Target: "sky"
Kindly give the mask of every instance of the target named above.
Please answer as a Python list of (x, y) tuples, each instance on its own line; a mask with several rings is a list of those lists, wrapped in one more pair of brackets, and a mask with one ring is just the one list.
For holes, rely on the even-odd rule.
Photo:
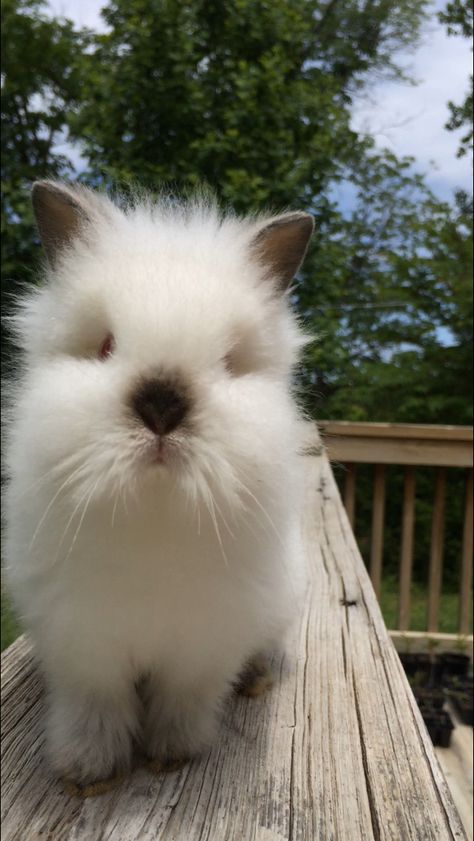
[[(382, 81), (371, 83), (365, 93), (354, 103), (352, 125), (358, 131), (368, 132), (374, 137), (378, 146), (387, 147), (397, 155), (412, 155), (416, 160), (416, 169), (426, 174), (427, 183), (439, 198), (449, 200), (455, 189), (461, 187), (470, 191), (472, 180), (472, 168), (469, 157), (456, 158), (460, 132), (449, 132), (443, 127), (449, 117), (447, 102), (451, 99), (458, 103), (462, 102), (467, 91), (469, 74), (472, 70), (472, 52), (467, 38), (447, 36), (445, 27), (439, 23), (433, 14), (446, 6), (445, 0), (434, 0), (432, 18), (425, 26), (420, 44), (412, 54), (400, 53), (398, 59), (416, 81), (416, 86), (405, 83)], [(100, 0), (50, 0), (49, 4), (52, 14), (68, 17), (80, 25), (103, 31), (107, 28), (100, 17), (100, 8), (105, 4)]]

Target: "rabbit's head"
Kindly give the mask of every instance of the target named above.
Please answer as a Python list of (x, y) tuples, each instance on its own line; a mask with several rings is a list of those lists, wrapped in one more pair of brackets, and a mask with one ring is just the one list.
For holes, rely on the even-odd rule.
[(291, 371), (304, 340), (289, 306), (287, 289), (303, 258), (314, 225), (311, 216), (297, 212), (274, 217), (244, 219), (220, 214), (212, 202), (200, 198), (187, 203), (141, 200), (123, 208), (91, 190), (50, 182), (37, 182), (33, 189), (33, 206), (48, 261), (44, 283), (24, 301), (16, 318), (16, 330), (25, 354), (25, 375), (17, 397), (17, 419), (25, 458), (36, 460), (44, 473), (56, 471), (74, 494), (114, 498), (116, 491), (164, 486), (171, 481), (193, 495), (213, 493), (233, 501), (256, 486), (291, 451), (297, 414), (291, 394)]

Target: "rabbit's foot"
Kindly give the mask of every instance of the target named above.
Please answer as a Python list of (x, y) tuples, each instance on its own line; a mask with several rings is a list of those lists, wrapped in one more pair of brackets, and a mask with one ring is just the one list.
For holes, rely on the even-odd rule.
[(262, 654), (256, 656), (249, 662), (240, 675), (236, 687), (236, 691), (241, 695), (252, 698), (255, 698), (261, 695), (273, 685), (273, 679), (268, 658)]
[(181, 758), (171, 758), (161, 759), (158, 758), (149, 760), (145, 763), (145, 767), (152, 773), (156, 775), (163, 773), (172, 773), (181, 770), (191, 759), (183, 757)]
[(117, 788), (125, 780), (125, 775), (121, 774), (106, 780), (100, 780), (82, 785), (77, 783), (72, 780), (62, 777), (61, 782), (65, 792), (71, 795), (83, 798), (95, 797), (109, 792)]
[(133, 736), (138, 727), (136, 698), (130, 691), (103, 694), (96, 691), (69, 693), (51, 691), (46, 723), (47, 748), (51, 767), (56, 776), (62, 781), (69, 792), (85, 797), (97, 795), (114, 788), (130, 771), (132, 763)]

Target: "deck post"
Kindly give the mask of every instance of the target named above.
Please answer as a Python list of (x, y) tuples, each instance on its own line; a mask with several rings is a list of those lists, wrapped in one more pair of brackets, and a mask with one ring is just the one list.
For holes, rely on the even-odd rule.
[(467, 472), (465, 500), (461, 572), (460, 596), (459, 633), (464, 635), (469, 633), (470, 621), (470, 611), (472, 592), (473, 536), (473, 470), (471, 467)]
[(446, 481), (446, 468), (438, 468), (436, 475), (431, 537), (429, 580), (428, 605), (428, 632), (438, 631), (438, 622), (442, 576), (444, 540), (445, 487)]
[(382, 572), (383, 550), (384, 517), (385, 511), (385, 465), (376, 465), (374, 472), (373, 497), (372, 525), (371, 538), (370, 571), (371, 581), (378, 599), (380, 597)]
[(344, 492), (344, 503), (347, 515), (352, 528), (354, 527), (355, 511), (355, 491), (356, 469), (355, 465), (352, 463), (346, 464), (346, 472)]
[(398, 628), (403, 631), (409, 629), (410, 615), (411, 587), (412, 571), (415, 505), (415, 473), (413, 467), (407, 467), (405, 471), (402, 523), (401, 553), (400, 562), (399, 608), (398, 613)]

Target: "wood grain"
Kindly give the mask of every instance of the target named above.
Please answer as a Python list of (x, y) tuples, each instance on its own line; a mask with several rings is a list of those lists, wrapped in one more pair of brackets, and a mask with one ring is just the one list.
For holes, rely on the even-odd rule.
[(440, 441), (452, 441), (473, 442), (473, 426), (427, 424), (410, 424), (375, 422), (364, 422), (320, 420), (317, 425), (324, 435), (342, 435), (350, 437), (374, 437), (385, 438), (390, 437), (399, 439), (406, 438)]
[(279, 841), (443, 841), (466, 838), (455, 807), (382, 618), (326, 458), (307, 456), (308, 494), (303, 524), (310, 572), (310, 587), (300, 619), (288, 641), (287, 652), (274, 662), (277, 679), (273, 690), (256, 700), (238, 697), (229, 700), (214, 749), (178, 772), (154, 777), (143, 769), (135, 771), (117, 790), (86, 801), (65, 794), (49, 774), (43, 760), (42, 687), (26, 638), (19, 639), (2, 657), (2, 825), (4, 841), (133, 841)]
[(436, 754), (451, 791), (456, 807), (461, 818), (469, 841), (473, 841), (473, 757), (472, 742), (473, 732), (471, 727), (462, 723), (455, 708), (448, 702), (446, 706), (455, 724), (455, 728), (452, 734), (449, 748), (435, 747)]
[(452, 633), (408, 631), (389, 630), (388, 632), (398, 652), (408, 653), (409, 652), (416, 653), (420, 652), (437, 653), (444, 651), (457, 651), (468, 655), (473, 660), (473, 635), (461, 635)]

